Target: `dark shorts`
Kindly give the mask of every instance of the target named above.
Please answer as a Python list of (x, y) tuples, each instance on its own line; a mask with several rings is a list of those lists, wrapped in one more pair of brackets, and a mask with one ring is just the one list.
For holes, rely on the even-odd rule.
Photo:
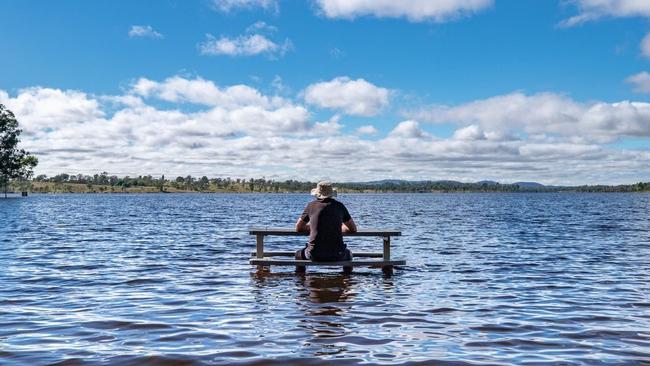
[[(309, 251), (305, 250), (308, 248), (304, 248), (299, 250), (295, 252), (295, 258), (299, 260), (308, 260), (312, 259), (310, 255)], [(352, 252), (349, 249), (345, 249), (343, 255), (339, 258), (324, 260), (322, 261), (351, 261), (353, 258)]]

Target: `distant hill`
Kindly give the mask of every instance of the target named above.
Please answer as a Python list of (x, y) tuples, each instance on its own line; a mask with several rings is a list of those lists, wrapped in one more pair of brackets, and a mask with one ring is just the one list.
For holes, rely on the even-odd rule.
[(438, 184), (456, 185), (460, 185), (464, 183), (461, 182), (452, 180), (437, 180), (435, 181), (431, 181), (431, 183)]
[(341, 184), (350, 185), (369, 185), (373, 186), (390, 185), (390, 184), (397, 185), (411, 185), (432, 184), (457, 185), (466, 184), (461, 182), (452, 180), (420, 180), (416, 181), (395, 179), (386, 179), (382, 180), (363, 182), (345, 182)]
[[(385, 179), (381, 180), (364, 182), (347, 182), (343, 184), (356, 185), (367, 185), (371, 186), (394, 185), (415, 185), (428, 184), (451, 185), (455, 185), (472, 184), (493, 186), (503, 184), (499, 182), (490, 180), (483, 180), (473, 183), (464, 183), (459, 181), (449, 180), (419, 180), (415, 181), (398, 179)], [(541, 188), (548, 187), (543, 184), (535, 182), (516, 182), (509, 185), (517, 185), (521, 188)]]
[(374, 186), (381, 185), (392, 184), (396, 185), (409, 184), (412, 182), (407, 180), (391, 179), (386, 179), (382, 180), (365, 182), (351, 182), (346, 184), (355, 184), (372, 185), (376, 185)]
[(499, 182), (487, 180), (483, 180), (476, 183), (476, 184), (492, 186), (492, 185), (496, 185), (500, 184)]

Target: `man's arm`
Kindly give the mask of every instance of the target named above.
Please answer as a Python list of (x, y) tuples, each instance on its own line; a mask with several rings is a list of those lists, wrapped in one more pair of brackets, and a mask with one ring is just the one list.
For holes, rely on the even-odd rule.
[(342, 224), (342, 232), (347, 233), (356, 233), (357, 231), (357, 227), (353, 219), (351, 217), (350, 219)]
[(310, 226), (301, 219), (303, 218), (298, 218), (297, 223), (296, 221), (295, 228), (296, 232), (304, 232), (309, 233), (310, 231)]

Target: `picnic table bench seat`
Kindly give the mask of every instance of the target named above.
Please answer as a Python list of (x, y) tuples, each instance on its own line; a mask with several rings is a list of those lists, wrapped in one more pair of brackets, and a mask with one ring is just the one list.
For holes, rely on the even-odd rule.
[[(273, 265), (291, 265), (303, 270), (308, 266), (342, 266), (347, 272), (353, 267), (363, 266), (368, 267), (380, 267), (386, 273), (392, 273), (393, 267), (407, 264), (405, 260), (391, 259), (391, 242), (390, 238), (394, 236), (401, 236), (401, 232), (397, 230), (381, 229), (361, 229), (353, 233), (343, 233), (343, 236), (350, 237), (379, 237), (383, 238), (383, 252), (357, 252), (353, 251), (353, 261), (322, 262), (309, 260), (300, 260), (294, 259), (295, 252), (289, 251), (264, 251), (264, 236), (307, 236), (310, 234), (303, 232), (297, 232), (292, 228), (252, 228), (249, 232), (250, 235), (256, 236), (256, 251), (251, 253), (252, 258), (248, 261), (252, 265), (256, 265), (260, 268)], [(277, 258), (279, 257), (290, 257), (288, 258)]]

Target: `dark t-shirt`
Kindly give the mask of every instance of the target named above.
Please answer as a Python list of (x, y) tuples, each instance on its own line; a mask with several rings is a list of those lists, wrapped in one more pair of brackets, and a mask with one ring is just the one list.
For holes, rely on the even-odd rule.
[(346, 247), (343, 241), (341, 226), (345, 222), (349, 221), (351, 217), (345, 206), (340, 202), (332, 198), (327, 198), (322, 200), (318, 199), (311, 202), (307, 205), (301, 217), (302, 221), (306, 223), (310, 223), (310, 233), (308, 245), (306, 250), (309, 251), (311, 258), (317, 260), (338, 260), (344, 256)]

